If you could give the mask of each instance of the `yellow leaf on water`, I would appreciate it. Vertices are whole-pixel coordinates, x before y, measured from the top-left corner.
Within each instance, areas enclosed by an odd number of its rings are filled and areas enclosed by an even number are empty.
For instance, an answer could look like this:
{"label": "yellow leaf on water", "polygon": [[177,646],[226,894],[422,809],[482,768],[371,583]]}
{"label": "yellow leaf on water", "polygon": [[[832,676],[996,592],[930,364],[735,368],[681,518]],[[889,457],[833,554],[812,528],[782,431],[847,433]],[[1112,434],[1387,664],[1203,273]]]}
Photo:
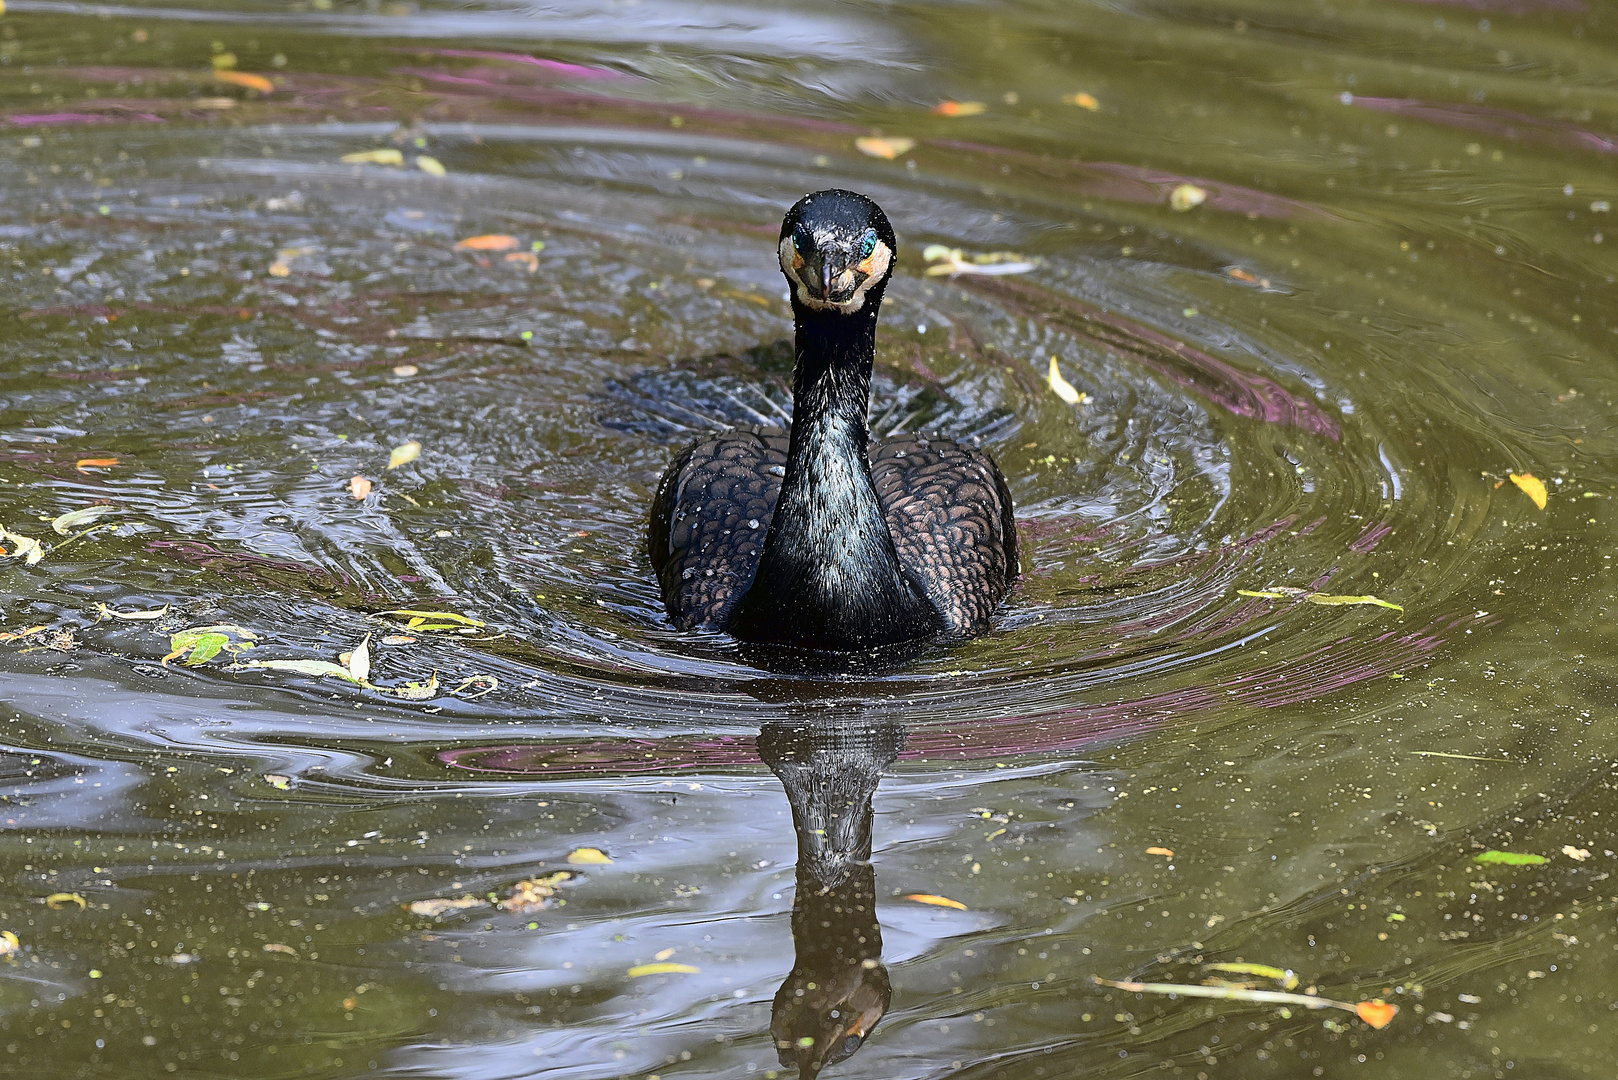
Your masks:
{"label": "yellow leaf on water", "polygon": [[85,472],[92,468],[107,468],[119,465],[119,459],[115,457],[108,458],[91,458],[79,459],[75,464],[76,471]]}
{"label": "yellow leaf on water", "polygon": [[357,475],[351,478],[348,487],[353,498],[357,500],[365,500],[372,492],[374,482],[361,475]]}
{"label": "yellow leaf on water", "polygon": [[1530,473],[1517,474],[1512,472],[1508,477],[1512,483],[1529,496],[1538,508],[1542,510],[1546,508],[1547,502],[1547,490],[1543,482]]}
{"label": "yellow leaf on water", "polygon": [[289,790],[292,782],[291,777],[283,774],[271,774],[263,774],[262,779],[275,789],[280,790]]}
{"label": "yellow leaf on water", "polygon": [[216,81],[237,85],[260,93],[269,94],[275,92],[275,86],[271,80],[262,76],[227,70],[215,70],[214,77]]}
{"label": "yellow leaf on water", "polygon": [[1232,963],[1217,963],[1204,965],[1205,970],[1235,974],[1252,975],[1277,981],[1290,990],[1295,988],[1300,981],[1293,971],[1268,965],[1253,963],[1234,962]]}
{"label": "yellow leaf on water", "polygon": [[1091,111],[1099,110],[1099,101],[1090,94],[1085,92],[1080,92],[1070,95],[1065,95],[1062,99],[1064,103],[1081,107]]}
{"label": "yellow leaf on water", "polygon": [[58,892],[44,898],[45,905],[52,910],[60,910],[71,904],[77,904],[80,910],[86,910],[87,902],[83,896],[77,893]]}
{"label": "yellow leaf on water", "polygon": [[653,959],[658,962],[669,960],[677,951],[673,948],[666,948],[655,954]]}
{"label": "yellow leaf on water", "polygon": [[1083,404],[1089,400],[1088,394],[1080,392],[1062,376],[1056,357],[1052,356],[1050,360],[1047,380],[1053,392],[1064,402],[1071,405]]}
{"label": "yellow leaf on water", "polygon": [[966,905],[958,901],[942,896],[930,894],[907,894],[903,898],[910,901],[928,905],[944,907],[959,910],[968,910]]}
{"label": "yellow leaf on water", "polygon": [[1174,852],[1170,849],[1159,846],[1153,846],[1145,849],[1147,854],[1157,855],[1169,858],[1173,858]]}
{"label": "yellow leaf on water", "polygon": [[401,151],[394,148],[382,148],[368,151],[352,153],[343,155],[340,160],[345,164],[373,164],[399,166],[403,166],[403,156]]}
{"label": "yellow leaf on water", "polygon": [[1189,183],[1182,183],[1174,188],[1170,194],[1169,203],[1173,210],[1183,212],[1188,211],[1202,204],[1207,198],[1207,191]]}
{"label": "yellow leaf on water", "polygon": [[44,551],[38,540],[10,532],[4,526],[0,526],[0,538],[12,545],[9,555],[13,557],[22,557],[29,566],[35,565],[43,559]]}
{"label": "yellow leaf on water", "polygon": [[447,170],[436,158],[426,155],[418,155],[415,159],[416,168],[435,177],[443,177],[447,174]]}
{"label": "yellow leaf on water", "polygon": [[414,440],[396,447],[391,452],[387,469],[391,471],[419,459],[423,444]]}
{"label": "yellow leaf on water", "polygon": [[514,250],[520,245],[516,237],[503,234],[486,234],[466,238],[457,242],[454,246],[455,251],[489,251],[494,252]]}
{"label": "yellow leaf on water", "polygon": [[1404,610],[1402,606],[1383,600],[1373,595],[1331,595],[1311,592],[1304,595],[1304,599],[1315,604],[1325,606],[1370,605],[1402,612]]}
{"label": "yellow leaf on water", "polygon": [[[0,935],[0,957],[10,957],[20,951],[20,941],[16,934],[10,931],[2,931]],[[0,15],[4,12],[3,3],[0,3]]]}
{"label": "yellow leaf on water", "polygon": [[627,970],[629,977],[636,978],[651,975],[685,973],[699,973],[701,969],[687,964],[667,962],[638,965]]}
{"label": "yellow leaf on water", "polygon": [[439,629],[435,626],[423,626],[419,624],[430,621],[452,624],[456,627],[483,628],[486,623],[452,612],[412,609],[391,609],[377,613],[381,615],[399,616],[418,624],[417,629]]}
{"label": "yellow leaf on water", "polygon": [[916,144],[914,139],[899,137],[886,138],[878,137],[862,137],[855,140],[856,148],[865,155],[888,160],[892,160],[914,148]]}
{"label": "yellow leaf on water", "polygon": [[291,946],[281,943],[267,943],[262,946],[263,951],[269,953],[275,953],[289,955],[296,958],[298,955],[297,951]]}
{"label": "yellow leaf on water", "polygon": [[981,114],[986,111],[987,106],[983,102],[969,101],[964,102],[952,101],[944,101],[933,108],[932,112],[938,115],[949,117],[961,117]]}
{"label": "yellow leaf on water", "polygon": [[591,847],[581,847],[571,852],[567,857],[568,863],[576,865],[596,865],[609,864],[613,861],[606,853],[599,849]]}

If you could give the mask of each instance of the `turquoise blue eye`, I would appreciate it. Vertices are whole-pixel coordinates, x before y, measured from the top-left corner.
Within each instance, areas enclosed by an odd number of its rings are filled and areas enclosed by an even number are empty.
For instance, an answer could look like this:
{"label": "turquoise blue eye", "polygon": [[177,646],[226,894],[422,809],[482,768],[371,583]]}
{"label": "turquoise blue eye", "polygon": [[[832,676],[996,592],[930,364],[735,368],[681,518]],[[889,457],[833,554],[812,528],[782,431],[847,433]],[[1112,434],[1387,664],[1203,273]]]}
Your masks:
{"label": "turquoise blue eye", "polygon": [[801,226],[793,232],[793,239],[794,247],[801,256],[807,257],[814,249],[813,241],[806,229]]}
{"label": "turquoise blue eye", "polygon": [[868,258],[874,253],[878,239],[874,229],[868,229],[864,235],[861,250],[861,260]]}

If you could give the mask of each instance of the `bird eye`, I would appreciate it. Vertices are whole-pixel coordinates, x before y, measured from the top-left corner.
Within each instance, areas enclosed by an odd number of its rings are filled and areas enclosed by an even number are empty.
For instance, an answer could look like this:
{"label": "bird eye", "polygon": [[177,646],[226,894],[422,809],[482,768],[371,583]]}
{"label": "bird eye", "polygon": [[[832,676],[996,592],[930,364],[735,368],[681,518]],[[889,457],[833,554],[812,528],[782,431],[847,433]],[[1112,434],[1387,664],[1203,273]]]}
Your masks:
{"label": "bird eye", "polygon": [[807,257],[814,249],[813,241],[805,227],[799,226],[793,233],[793,246],[800,256]]}
{"label": "bird eye", "polygon": [[862,260],[871,257],[875,250],[878,238],[874,229],[868,229],[864,235],[861,248],[860,255]]}

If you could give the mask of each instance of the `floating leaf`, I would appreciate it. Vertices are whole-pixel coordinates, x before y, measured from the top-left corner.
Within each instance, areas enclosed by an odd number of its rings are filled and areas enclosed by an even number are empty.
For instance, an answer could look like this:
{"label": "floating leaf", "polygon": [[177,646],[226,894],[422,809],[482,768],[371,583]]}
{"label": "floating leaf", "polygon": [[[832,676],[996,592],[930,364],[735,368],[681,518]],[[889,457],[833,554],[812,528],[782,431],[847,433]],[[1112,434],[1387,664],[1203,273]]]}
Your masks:
{"label": "floating leaf", "polygon": [[961,249],[936,244],[925,247],[923,254],[925,260],[934,264],[926,270],[926,276],[936,276],[965,274],[973,275],[1000,276],[1027,272],[1037,268],[1037,264],[1011,252],[996,252],[977,254],[968,257]]}
{"label": "floating leaf", "polygon": [[449,912],[487,906],[487,901],[469,895],[458,898],[439,898],[416,901],[405,905],[406,909],[413,914],[420,916],[435,917]]}
{"label": "floating leaf", "polygon": [[1174,854],[1173,850],[1165,847],[1157,846],[1153,846],[1145,849],[1146,853],[1163,857],[1172,858]]}
{"label": "floating leaf", "polygon": [[969,101],[964,102],[950,101],[944,101],[933,108],[932,112],[938,115],[948,117],[961,117],[977,115],[986,111],[987,106],[983,102]]}
{"label": "floating leaf", "polygon": [[[1167,983],[1147,983],[1107,980],[1098,976],[1091,976],[1096,984],[1136,993],[1148,993],[1182,997],[1192,997],[1269,1004],[1297,1005],[1310,1009],[1335,1008],[1354,1013],[1376,1028],[1385,1026],[1398,1011],[1397,1006],[1380,1002],[1351,1003],[1317,996],[1275,991],[1257,990],[1233,986],[1208,986]],[[1373,1006],[1370,1017],[1360,1014],[1364,1006]]]}
{"label": "floating leaf", "polygon": [[1061,400],[1070,405],[1083,404],[1089,400],[1088,395],[1080,392],[1061,375],[1056,356],[1051,356],[1047,376],[1047,381],[1051,389]]}
{"label": "floating leaf", "polygon": [[373,482],[362,475],[356,475],[351,478],[348,486],[351,496],[356,500],[363,500],[370,496],[373,489]]}
{"label": "floating leaf", "polygon": [[439,681],[435,671],[427,682],[408,682],[401,686],[392,688],[392,692],[402,699],[407,700],[426,700],[438,695]]}
{"label": "floating leaf", "polygon": [[1568,857],[1581,862],[1589,858],[1591,853],[1588,849],[1580,848],[1570,844],[1562,847],[1561,852]]}
{"label": "floating leaf", "polygon": [[406,378],[414,376],[419,373],[419,369],[416,365],[410,364],[401,364],[393,367],[392,372],[396,377],[402,378]]}
{"label": "floating leaf", "polygon": [[415,165],[419,170],[436,177],[444,177],[447,173],[446,167],[434,157],[426,155],[418,155],[415,159]]}
{"label": "floating leaf", "polygon": [[415,441],[410,441],[394,448],[391,452],[387,469],[391,471],[418,459],[422,449],[422,443]]}
{"label": "floating leaf", "polygon": [[855,140],[856,148],[865,155],[888,160],[892,160],[914,148],[916,144],[914,139],[899,137],[886,138],[878,137],[862,137]]}
{"label": "floating leaf", "polygon": [[86,472],[93,468],[109,468],[119,465],[119,459],[115,457],[109,458],[91,458],[79,459],[76,463],[75,467],[77,471]]}
{"label": "floating leaf", "polygon": [[1260,591],[1239,589],[1237,591],[1238,595],[1254,598],[1277,599],[1287,598],[1289,594],[1278,591]]}
{"label": "floating leaf", "polygon": [[426,623],[443,624],[450,624],[450,628],[484,628],[486,623],[451,612],[410,609],[391,609],[378,614],[405,617],[414,629],[440,629],[439,625],[425,626]]}
{"label": "floating leaf", "polygon": [[299,955],[293,947],[282,943],[267,943],[262,946],[262,951],[269,953],[273,953],[289,955],[295,958]]}
{"label": "floating leaf", "polygon": [[262,779],[271,786],[278,790],[289,790],[292,783],[292,778],[283,774],[271,774],[263,774]]}
{"label": "floating leaf", "polygon": [[1373,1028],[1379,1030],[1385,1027],[1392,1021],[1398,1010],[1396,1005],[1379,1000],[1358,1002],[1355,1006],[1355,1010],[1360,1019]]}
{"label": "floating leaf", "polygon": [[76,904],[81,911],[86,910],[88,905],[86,899],[78,893],[58,892],[45,897],[43,903],[52,910],[60,910],[71,904]]}
{"label": "floating leaf", "polygon": [[[463,700],[473,700],[491,693],[499,687],[499,681],[497,677],[489,674],[478,674],[465,679],[449,691],[450,694],[462,696]],[[484,684],[484,689],[472,694],[461,694],[467,687],[479,683]]]}
{"label": "floating leaf", "polygon": [[343,155],[340,160],[345,164],[373,164],[399,166],[403,166],[403,156],[401,151],[394,148],[382,148],[368,151],[352,153]]}
{"label": "floating leaf", "polygon": [[22,557],[28,566],[36,565],[44,556],[44,551],[38,540],[10,532],[4,526],[0,526],[0,538],[13,546],[9,552],[9,557]]}
{"label": "floating leaf", "polygon": [[949,908],[959,910],[968,910],[966,905],[958,901],[942,896],[930,894],[906,894],[904,899],[914,902],[929,905]]}
{"label": "floating leaf", "polygon": [[1304,599],[1311,603],[1324,606],[1371,605],[1402,612],[1404,610],[1402,606],[1383,600],[1373,595],[1331,595],[1311,592],[1305,595]]}
{"label": "floating leaf", "polygon": [[1518,853],[1491,849],[1474,856],[1473,861],[1480,864],[1491,864],[1515,866],[1544,864],[1549,861],[1547,857],[1535,854]]}
{"label": "floating leaf", "polygon": [[634,978],[662,974],[690,974],[699,973],[700,969],[691,965],[674,962],[659,962],[634,966],[628,970],[629,977]]}
{"label": "floating leaf", "polygon": [[349,668],[332,662],[319,660],[277,659],[279,660],[251,661],[242,666],[247,667],[290,672],[315,677],[336,677],[352,683],[361,684],[361,680],[355,678]]}
{"label": "floating leaf", "polygon": [[267,94],[273,93],[276,89],[274,83],[269,79],[263,76],[227,70],[215,70],[214,77],[216,81],[237,85],[260,93]]}
{"label": "floating leaf", "polygon": [[[213,658],[226,648],[233,652],[253,647],[251,643],[257,640],[257,634],[232,625],[212,625],[183,630],[171,634],[171,652],[163,658],[162,662],[166,667],[167,661],[186,655],[185,663],[189,666],[198,666]],[[232,643],[231,634],[245,639],[240,643]]]}
{"label": "floating leaf", "polygon": [[23,639],[42,632],[48,628],[44,625],[38,625],[15,632],[0,632],[0,641],[10,641]]}
{"label": "floating leaf", "polygon": [[371,661],[369,646],[370,636],[368,632],[365,637],[353,651],[347,661],[349,674],[355,682],[363,684],[367,682],[369,678]]}
{"label": "floating leaf", "polygon": [[1207,198],[1207,191],[1190,183],[1181,183],[1170,192],[1169,203],[1173,210],[1183,212],[1188,211],[1202,204]]}
{"label": "floating leaf", "polygon": [[567,857],[568,863],[576,865],[597,865],[610,864],[613,860],[604,852],[598,848],[588,847],[581,847],[571,852]]}
{"label": "floating leaf", "polygon": [[532,252],[512,252],[504,255],[504,261],[510,263],[516,263],[525,267],[530,274],[538,273],[539,261],[537,255]]}
{"label": "floating leaf", "polygon": [[514,250],[520,246],[517,237],[503,234],[486,234],[469,237],[458,241],[454,246],[455,251],[476,251],[497,252]]}
{"label": "floating leaf", "polygon": [[108,617],[132,621],[151,621],[160,618],[170,610],[170,605],[166,604],[160,608],[154,609],[125,612],[114,609],[104,603],[98,603],[97,608],[99,615],[98,619]]}
{"label": "floating leaf", "polygon": [[[10,931],[0,931],[0,957],[11,957],[20,951],[20,941],[16,934]],[[0,8],[0,13],[3,13],[3,8]]]}
{"label": "floating leaf", "polygon": [[120,508],[103,504],[99,504],[82,508],[59,516],[51,521],[51,525],[54,531],[63,536],[69,535],[72,528],[92,522],[106,515],[120,513]]}
{"label": "floating leaf", "polygon": [[1091,111],[1099,110],[1099,102],[1095,97],[1085,91],[1070,95],[1064,95],[1062,99],[1064,103],[1084,108]]}
{"label": "floating leaf", "polygon": [[[546,908],[556,892],[556,886],[576,876],[570,871],[558,871],[542,877],[520,881],[513,886],[506,898],[498,902],[497,906],[504,910],[517,913],[528,913]],[[664,959],[663,954],[659,954],[657,959]]]}
{"label": "floating leaf", "polygon": [[1546,508],[1547,502],[1547,490],[1543,482],[1530,473],[1517,474],[1512,472],[1508,477],[1512,483],[1529,496],[1536,506],[1542,510]]}
{"label": "floating leaf", "polygon": [[1276,981],[1280,983],[1289,990],[1295,988],[1300,981],[1294,972],[1269,965],[1235,962],[1233,963],[1217,963],[1204,965],[1204,970],[1225,972],[1230,974],[1251,975]]}

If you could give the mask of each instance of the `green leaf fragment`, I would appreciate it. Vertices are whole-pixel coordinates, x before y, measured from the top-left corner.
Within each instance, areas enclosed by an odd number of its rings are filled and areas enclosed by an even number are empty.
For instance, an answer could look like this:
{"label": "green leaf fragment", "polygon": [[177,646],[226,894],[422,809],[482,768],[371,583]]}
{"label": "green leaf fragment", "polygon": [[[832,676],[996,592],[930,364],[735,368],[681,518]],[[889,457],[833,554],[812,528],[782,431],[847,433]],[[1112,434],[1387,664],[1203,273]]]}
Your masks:
{"label": "green leaf fragment", "polygon": [[1474,856],[1474,862],[1484,864],[1512,865],[1513,866],[1545,864],[1549,861],[1547,857],[1535,854],[1519,853],[1491,849]]}

